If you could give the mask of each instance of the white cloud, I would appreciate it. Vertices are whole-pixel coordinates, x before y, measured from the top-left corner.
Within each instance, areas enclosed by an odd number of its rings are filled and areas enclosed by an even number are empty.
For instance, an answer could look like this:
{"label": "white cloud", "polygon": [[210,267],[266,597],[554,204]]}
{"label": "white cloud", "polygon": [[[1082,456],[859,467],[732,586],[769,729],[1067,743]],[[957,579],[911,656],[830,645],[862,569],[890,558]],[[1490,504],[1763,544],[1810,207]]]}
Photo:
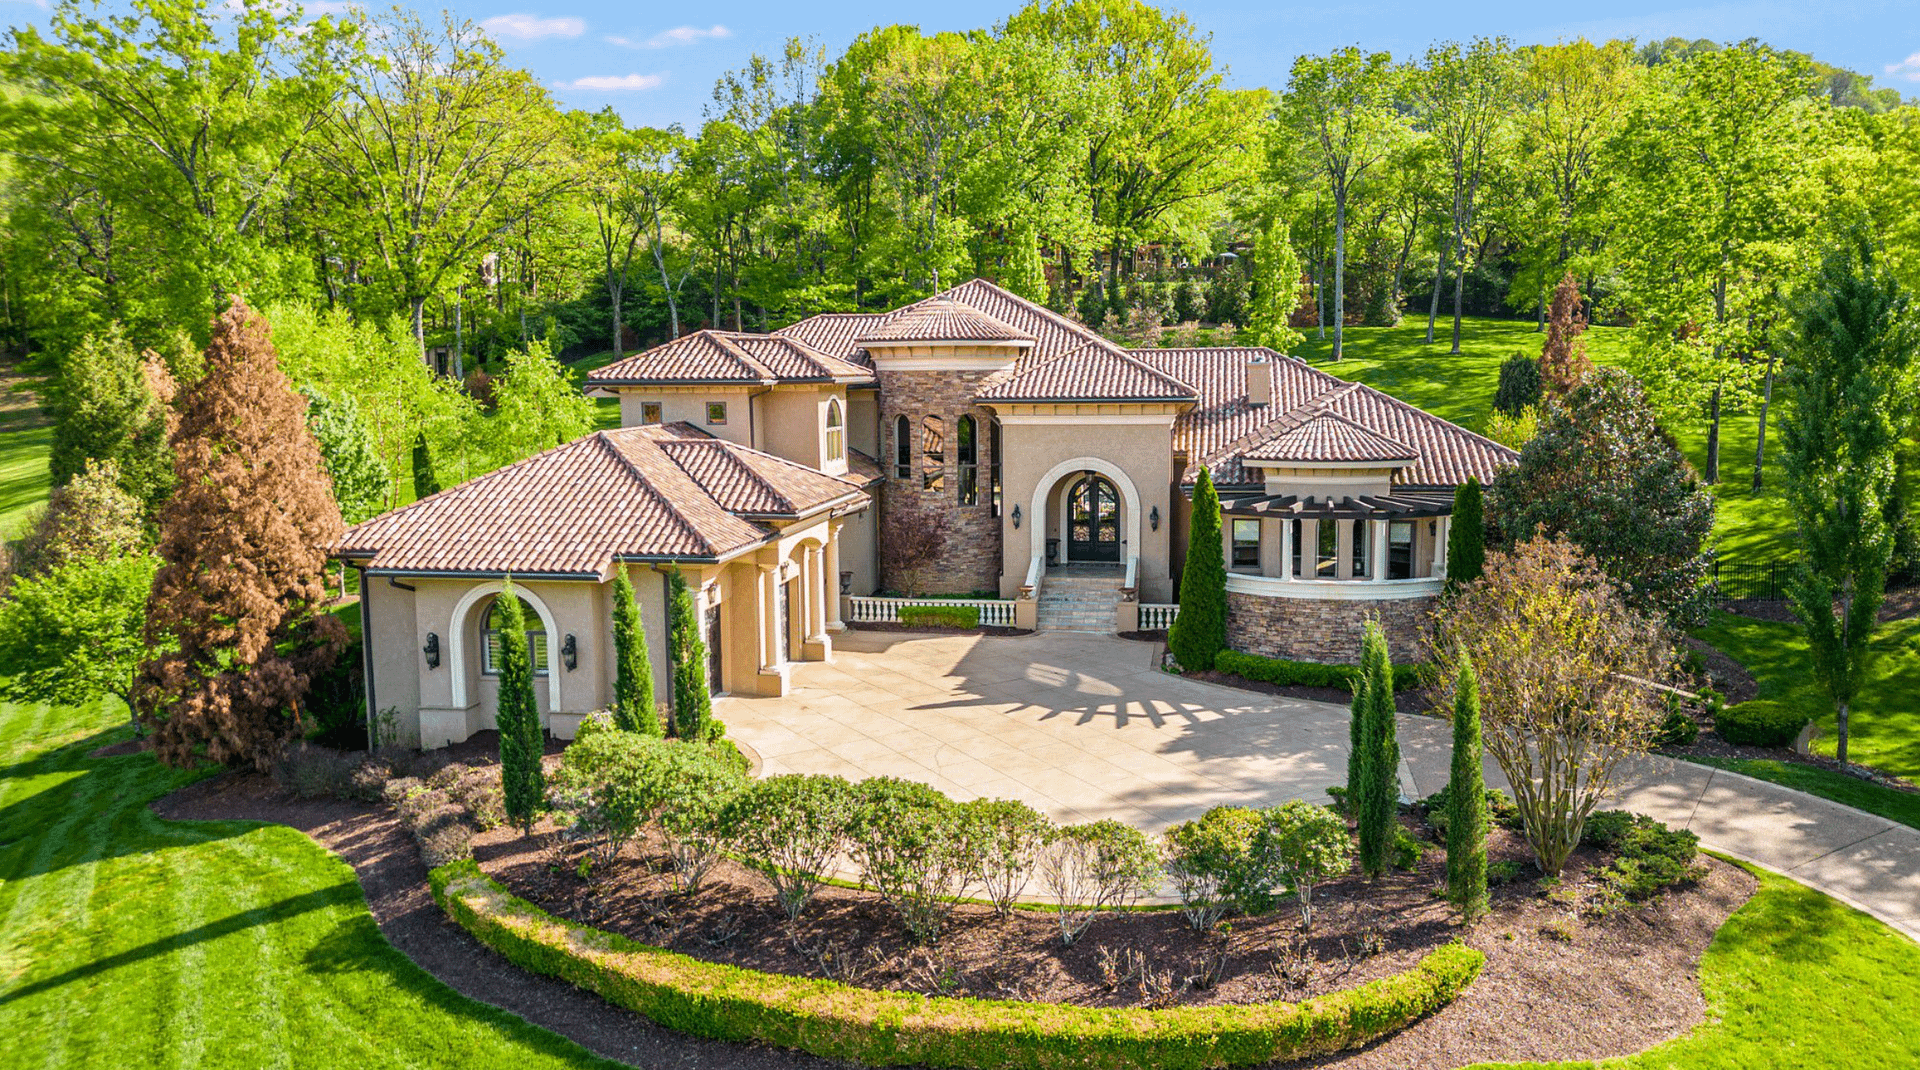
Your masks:
{"label": "white cloud", "polygon": [[643,41],[636,41],[626,37],[608,36],[603,39],[607,42],[621,47],[655,49],[691,44],[703,40],[733,37],[733,32],[724,25],[716,24],[708,28],[692,26],[681,26],[661,32]]}
{"label": "white cloud", "polygon": [[1887,74],[1903,78],[1912,81],[1920,81],[1920,52],[1915,52],[1899,63],[1887,64],[1884,69]]}
{"label": "white cloud", "polygon": [[482,21],[481,27],[494,36],[530,40],[548,37],[577,37],[585,31],[587,25],[582,19],[569,17],[544,18],[522,13],[516,13],[488,18]]}
{"label": "white cloud", "polygon": [[664,80],[664,75],[635,73],[621,76],[590,76],[579,78],[569,83],[562,83],[563,87],[613,91],[638,90],[647,90],[659,86]]}

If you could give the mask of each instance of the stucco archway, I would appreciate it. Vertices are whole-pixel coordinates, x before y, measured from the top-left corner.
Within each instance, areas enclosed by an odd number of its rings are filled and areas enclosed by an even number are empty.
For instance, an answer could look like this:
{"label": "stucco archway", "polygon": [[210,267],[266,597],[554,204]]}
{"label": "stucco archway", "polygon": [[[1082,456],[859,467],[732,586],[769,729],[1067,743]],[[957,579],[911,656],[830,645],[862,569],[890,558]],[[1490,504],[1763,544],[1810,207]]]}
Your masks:
{"label": "stucco archway", "polygon": [[[454,607],[447,632],[448,663],[451,674],[451,694],[453,707],[464,709],[468,701],[467,669],[465,664],[466,630],[472,610],[483,598],[504,592],[505,582],[492,581],[472,587]],[[541,620],[547,636],[549,653],[548,692],[549,713],[560,713],[560,668],[555,662],[563,637],[549,608],[539,596],[524,586],[516,585],[513,592],[534,608]]]}
{"label": "stucco archway", "polygon": [[1122,499],[1122,529],[1126,540],[1121,555],[1121,564],[1141,550],[1141,497],[1133,481],[1125,470],[1103,459],[1084,456],[1061,462],[1050,469],[1037,481],[1027,515],[1033,519],[1030,525],[1030,561],[1045,561],[1046,522],[1048,499],[1056,484],[1066,477],[1092,471],[1107,477],[1119,489]]}

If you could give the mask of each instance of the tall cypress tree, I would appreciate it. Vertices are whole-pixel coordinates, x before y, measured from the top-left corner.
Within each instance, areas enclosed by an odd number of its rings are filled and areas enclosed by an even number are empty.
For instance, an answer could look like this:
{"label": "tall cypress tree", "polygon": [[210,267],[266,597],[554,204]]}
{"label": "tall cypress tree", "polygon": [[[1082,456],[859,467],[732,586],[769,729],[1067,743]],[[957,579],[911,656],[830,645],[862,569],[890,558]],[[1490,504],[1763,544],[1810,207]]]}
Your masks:
{"label": "tall cypress tree", "polygon": [[711,698],[707,674],[708,649],[702,637],[699,617],[691,592],[679,570],[669,572],[671,594],[670,649],[673,671],[673,698],[674,734],[683,740],[698,741],[709,739],[713,732]]}
{"label": "tall cypress tree", "polygon": [[496,662],[499,681],[496,723],[498,730],[505,815],[525,833],[529,831],[545,794],[544,773],[541,763],[545,742],[539,719],[524,613],[509,578],[499,600],[498,656]]}
{"label": "tall cypress tree", "polygon": [[1483,769],[1479,690],[1471,659],[1463,655],[1458,673],[1452,724],[1452,758],[1448,791],[1447,866],[1447,897],[1469,922],[1487,912],[1487,865],[1486,842],[1489,820]]}
{"label": "tall cypress tree", "polygon": [[633,585],[624,564],[616,564],[613,592],[613,624],[616,672],[614,710],[615,722],[621,729],[656,737],[664,734],[655,704],[654,686],[646,636]]}
{"label": "tall cypress tree", "polygon": [[1357,823],[1359,853],[1362,869],[1372,878],[1387,869],[1393,847],[1398,801],[1398,780],[1399,752],[1394,714],[1393,670],[1384,634],[1376,622],[1367,622],[1361,664],[1364,688],[1357,690],[1363,710],[1360,798],[1354,805]]}
{"label": "tall cypress tree", "polygon": [[433,471],[431,455],[423,433],[417,436],[411,454],[414,490],[416,499],[424,498],[438,492],[441,488]]}
{"label": "tall cypress tree", "polygon": [[1449,528],[1447,552],[1447,584],[1450,589],[1477,580],[1484,571],[1485,546],[1483,489],[1477,477],[1469,477],[1467,481],[1457,487]]}
{"label": "tall cypress tree", "polygon": [[1781,427],[1788,496],[1803,550],[1788,592],[1807,638],[1815,678],[1833,706],[1836,717],[1836,758],[1847,764],[1853,700],[1869,675],[1872,647],[1894,545],[1884,508],[1895,487],[1901,391],[1910,389],[1907,373],[1920,339],[1906,292],[1879,258],[1870,235],[1855,231],[1825,257],[1818,276],[1794,303],[1786,376],[1791,404]]}
{"label": "tall cypress tree", "polygon": [[1169,631],[1168,644],[1180,666],[1189,670],[1210,670],[1226,644],[1226,574],[1222,536],[1222,519],[1218,494],[1207,471],[1203,466],[1194,490],[1190,530],[1179,593],[1180,612]]}

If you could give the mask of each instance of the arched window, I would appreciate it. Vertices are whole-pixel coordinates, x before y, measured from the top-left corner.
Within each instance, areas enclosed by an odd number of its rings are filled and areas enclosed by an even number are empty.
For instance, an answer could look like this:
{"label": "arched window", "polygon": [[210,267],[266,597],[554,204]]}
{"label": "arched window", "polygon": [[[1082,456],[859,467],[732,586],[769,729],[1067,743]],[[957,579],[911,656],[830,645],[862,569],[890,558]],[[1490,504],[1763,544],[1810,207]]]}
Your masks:
{"label": "arched window", "polygon": [[975,418],[970,415],[962,415],[957,419],[956,428],[957,485],[959,505],[971,506],[978,503],[978,457],[977,424]]}
{"label": "arched window", "polygon": [[945,438],[944,421],[940,416],[930,414],[923,417],[921,432],[922,460],[922,486],[924,490],[942,490],[944,485]]}
{"label": "arched window", "polygon": [[912,454],[911,425],[907,416],[901,415],[896,418],[894,433],[894,477],[903,480],[912,479]]}
{"label": "arched window", "polygon": [[[497,595],[489,605],[483,617],[482,632],[482,672],[486,675],[498,675],[498,662],[500,651],[500,632],[503,616],[500,599]],[[547,637],[540,615],[522,598],[520,604],[524,623],[529,627],[526,633],[529,652],[535,675],[544,676],[548,671]]]}
{"label": "arched window", "polygon": [[845,455],[843,415],[839,399],[835,397],[829,399],[825,417],[825,459],[829,461],[842,461]]}
{"label": "arched window", "polygon": [[988,446],[989,492],[992,515],[998,517],[1002,514],[1003,498],[1001,460],[1002,452],[1002,430],[1000,420],[989,416]]}

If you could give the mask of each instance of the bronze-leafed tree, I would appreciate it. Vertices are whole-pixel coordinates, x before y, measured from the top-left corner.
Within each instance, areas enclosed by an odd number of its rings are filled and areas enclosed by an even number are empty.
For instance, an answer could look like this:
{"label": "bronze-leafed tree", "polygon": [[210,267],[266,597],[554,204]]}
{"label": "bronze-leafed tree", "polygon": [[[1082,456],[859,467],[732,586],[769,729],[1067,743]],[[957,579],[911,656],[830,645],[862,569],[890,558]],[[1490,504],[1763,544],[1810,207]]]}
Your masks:
{"label": "bronze-leafed tree", "polygon": [[1539,391],[1557,398],[1566,395],[1591,371],[1592,365],[1580,336],[1588,326],[1582,307],[1581,293],[1571,271],[1564,275],[1554,291],[1549,315],[1547,336],[1538,363]]}
{"label": "bronze-leafed tree", "polygon": [[326,548],[339,537],[343,525],[316,443],[305,422],[305,405],[279,367],[266,322],[237,297],[214,323],[202,381],[180,395],[171,441],[177,489],[161,511],[158,556],[163,560],[148,602],[147,642],[158,652],[142,665],[134,685],[134,704],[164,762],[184,766],[203,759],[266,770],[302,725],[302,706],[311,678],[331,665],[346,636],[340,622],[323,612]]}

